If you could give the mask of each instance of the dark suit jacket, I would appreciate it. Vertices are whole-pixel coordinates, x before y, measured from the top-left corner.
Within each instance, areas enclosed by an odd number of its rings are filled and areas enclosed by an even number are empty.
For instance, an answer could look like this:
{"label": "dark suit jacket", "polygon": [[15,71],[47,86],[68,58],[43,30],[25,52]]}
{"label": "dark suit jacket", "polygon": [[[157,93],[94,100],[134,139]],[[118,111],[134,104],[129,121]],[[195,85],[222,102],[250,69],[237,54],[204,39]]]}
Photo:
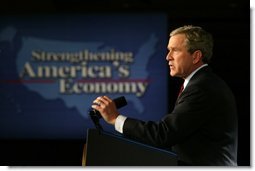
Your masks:
{"label": "dark suit jacket", "polygon": [[130,118],[125,121],[123,128],[123,134],[133,139],[155,146],[168,149],[171,147],[177,153],[179,160],[190,165],[237,165],[237,114],[234,96],[225,82],[213,73],[209,67],[204,67],[195,73],[182,93],[177,100],[174,110],[169,114],[164,117],[161,121],[157,122],[150,121],[146,122]]}

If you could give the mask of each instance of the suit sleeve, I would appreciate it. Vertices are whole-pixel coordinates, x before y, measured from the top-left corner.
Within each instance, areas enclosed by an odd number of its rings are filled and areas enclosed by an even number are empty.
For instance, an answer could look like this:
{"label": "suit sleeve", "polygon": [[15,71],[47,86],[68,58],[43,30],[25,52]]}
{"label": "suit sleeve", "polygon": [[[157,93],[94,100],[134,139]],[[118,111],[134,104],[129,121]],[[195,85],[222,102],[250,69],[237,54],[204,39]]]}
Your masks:
{"label": "suit sleeve", "polygon": [[211,117],[213,107],[211,101],[214,99],[206,91],[200,88],[192,86],[194,87],[190,87],[185,90],[178,100],[173,111],[169,114],[164,117],[161,121],[157,122],[150,121],[146,122],[130,118],[125,121],[123,129],[123,133],[128,137],[139,141],[145,143],[156,146],[164,148],[174,145],[183,141],[191,135],[196,133],[196,131],[205,125],[207,120],[209,120],[212,116]]}

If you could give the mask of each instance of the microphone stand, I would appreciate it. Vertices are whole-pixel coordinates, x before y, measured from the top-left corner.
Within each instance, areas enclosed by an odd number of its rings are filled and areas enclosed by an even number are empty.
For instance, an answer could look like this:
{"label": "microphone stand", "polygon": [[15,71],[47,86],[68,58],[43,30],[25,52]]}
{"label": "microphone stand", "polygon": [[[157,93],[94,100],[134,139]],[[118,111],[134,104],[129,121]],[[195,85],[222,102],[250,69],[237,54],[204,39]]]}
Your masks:
{"label": "microphone stand", "polygon": [[90,110],[89,113],[90,116],[96,128],[99,132],[100,134],[102,130],[103,132],[103,130],[102,126],[101,126],[99,121],[101,117],[99,117],[99,115],[95,112],[98,112],[94,110]]}

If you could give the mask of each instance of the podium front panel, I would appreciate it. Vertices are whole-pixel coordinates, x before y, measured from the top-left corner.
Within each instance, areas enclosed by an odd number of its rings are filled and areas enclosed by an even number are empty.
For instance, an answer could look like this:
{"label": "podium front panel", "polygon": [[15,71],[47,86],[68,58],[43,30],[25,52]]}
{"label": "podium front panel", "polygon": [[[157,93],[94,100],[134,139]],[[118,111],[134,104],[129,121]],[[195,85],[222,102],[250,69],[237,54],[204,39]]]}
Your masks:
{"label": "podium front panel", "polygon": [[116,135],[110,133],[104,132],[100,132],[95,129],[88,129],[87,136],[86,162],[86,166],[177,166],[177,158],[176,154],[166,150],[164,150],[147,145]]}

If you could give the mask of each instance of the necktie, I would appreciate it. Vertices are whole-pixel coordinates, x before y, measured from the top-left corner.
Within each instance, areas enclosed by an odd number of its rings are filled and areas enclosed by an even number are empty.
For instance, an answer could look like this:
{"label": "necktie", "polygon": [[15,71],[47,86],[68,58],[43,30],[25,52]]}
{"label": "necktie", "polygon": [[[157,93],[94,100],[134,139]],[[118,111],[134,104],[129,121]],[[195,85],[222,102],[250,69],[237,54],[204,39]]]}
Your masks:
{"label": "necktie", "polygon": [[183,83],[179,91],[178,96],[178,98],[181,94],[184,88],[184,84]]}

